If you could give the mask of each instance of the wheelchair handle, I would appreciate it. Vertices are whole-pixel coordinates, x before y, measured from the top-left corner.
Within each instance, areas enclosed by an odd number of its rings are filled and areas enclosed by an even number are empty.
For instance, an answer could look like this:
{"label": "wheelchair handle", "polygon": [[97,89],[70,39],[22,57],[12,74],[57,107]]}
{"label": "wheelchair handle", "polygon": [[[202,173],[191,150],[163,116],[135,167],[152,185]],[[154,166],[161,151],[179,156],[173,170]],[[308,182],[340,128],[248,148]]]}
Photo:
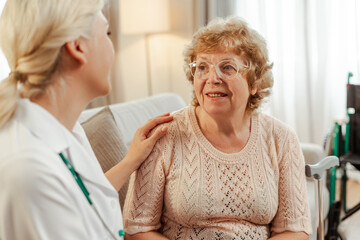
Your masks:
{"label": "wheelchair handle", "polygon": [[326,170],[336,166],[339,166],[339,158],[335,156],[330,156],[326,157],[316,164],[312,165],[308,164],[305,166],[305,173],[307,177],[313,177],[316,179],[321,179],[323,175],[323,174]]}

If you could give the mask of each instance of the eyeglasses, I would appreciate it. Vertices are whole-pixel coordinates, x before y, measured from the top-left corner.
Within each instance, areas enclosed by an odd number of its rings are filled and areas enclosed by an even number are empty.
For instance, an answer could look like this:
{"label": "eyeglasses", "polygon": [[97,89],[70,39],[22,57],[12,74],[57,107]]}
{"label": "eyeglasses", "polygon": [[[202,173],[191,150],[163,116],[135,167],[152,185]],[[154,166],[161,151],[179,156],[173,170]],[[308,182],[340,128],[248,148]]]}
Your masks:
{"label": "eyeglasses", "polygon": [[221,61],[215,65],[209,63],[205,61],[195,61],[189,64],[189,68],[192,75],[194,77],[201,79],[208,77],[211,67],[215,67],[216,72],[218,76],[222,79],[227,80],[235,77],[240,70],[241,69],[245,69],[249,67],[233,60],[224,60],[222,61]]}

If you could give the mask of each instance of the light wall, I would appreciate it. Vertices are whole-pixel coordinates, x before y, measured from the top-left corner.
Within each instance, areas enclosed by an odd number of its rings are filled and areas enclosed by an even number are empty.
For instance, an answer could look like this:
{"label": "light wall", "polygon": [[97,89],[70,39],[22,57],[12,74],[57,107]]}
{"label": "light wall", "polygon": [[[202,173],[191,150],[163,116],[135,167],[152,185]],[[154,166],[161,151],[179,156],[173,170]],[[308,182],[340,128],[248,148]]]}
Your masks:
{"label": "light wall", "polygon": [[[183,58],[182,54],[185,44],[189,43],[197,25],[202,21],[198,19],[204,17],[200,14],[195,14],[199,7],[202,7],[204,0],[169,0],[170,30],[167,32],[149,35],[150,59],[152,86],[153,94],[165,92],[174,92],[179,94],[186,102],[190,102],[192,94],[192,88],[186,79],[183,69]],[[121,27],[119,14],[121,5],[119,0],[111,0],[111,7],[107,9],[108,14],[110,18],[110,26],[113,34],[112,38],[116,51],[113,69],[111,74],[113,89],[110,95],[96,100],[95,106],[112,103],[122,102],[142,98],[148,96],[148,89],[145,50],[145,35],[127,35],[121,34]],[[5,58],[0,51],[0,80],[8,75],[9,71]],[[0,2],[0,11],[5,2]]]}
{"label": "light wall", "polygon": [[[183,58],[182,54],[185,44],[188,44],[194,31],[194,24],[196,20],[194,18],[195,4],[193,0],[169,0],[170,28],[168,32],[152,34],[148,35],[152,88],[153,94],[165,92],[171,92],[178,93],[186,102],[190,102],[192,94],[191,85],[187,82],[183,68]],[[111,97],[111,103],[127,101],[142,98],[148,96],[148,90],[146,60],[146,38],[145,34],[121,34],[121,24],[117,25],[117,38],[115,39],[116,51],[116,57],[113,70],[113,77],[116,78],[113,82],[113,89]],[[121,9],[121,0],[117,7]]]}

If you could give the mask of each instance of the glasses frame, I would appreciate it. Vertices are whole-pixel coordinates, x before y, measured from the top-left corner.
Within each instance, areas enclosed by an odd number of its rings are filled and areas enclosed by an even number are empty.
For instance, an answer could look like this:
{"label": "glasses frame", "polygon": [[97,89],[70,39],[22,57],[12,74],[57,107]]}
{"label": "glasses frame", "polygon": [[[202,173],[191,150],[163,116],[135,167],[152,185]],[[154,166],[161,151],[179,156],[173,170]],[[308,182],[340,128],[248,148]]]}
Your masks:
{"label": "glasses frame", "polygon": [[[216,64],[211,64],[206,61],[202,61],[209,65],[209,72],[204,76],[200,78],[204,78],[209,75],[210,72],[212,67],[214,67],[216,73],[220,78],[229,79],[236,77],[240,70],[242,69],[246,69],[250,66],[242,64],[237,61],[231,60],[224,60],[220,61]],[[231,61],[235,63],[237,67],[237,72],[231,77],[226,77],[226,74],[222,73],[219,67],[221,63],[225,62],[227,61]],[[196,65],[197,61],[194,61],[188,64],[189,70],[191,75],[195,78],[196,72]],[[194,68],[195,66],[195,70],[193,74],[192,68]]]}

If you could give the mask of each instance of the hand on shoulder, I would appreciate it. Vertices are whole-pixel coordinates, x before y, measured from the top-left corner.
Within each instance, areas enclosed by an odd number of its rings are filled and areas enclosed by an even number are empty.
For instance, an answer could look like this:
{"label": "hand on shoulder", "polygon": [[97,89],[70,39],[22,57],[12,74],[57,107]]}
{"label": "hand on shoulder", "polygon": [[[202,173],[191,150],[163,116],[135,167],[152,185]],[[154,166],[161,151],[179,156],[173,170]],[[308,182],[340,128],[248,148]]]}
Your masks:
{"label": "hand on shoulder", "polygon": [[126,157],[130,162],[131,160],[133,167],[134,165],[134,170],[138,168],[144,160],[148,157],[157,141],[161,138],[167,133],[168,127],[162,124],[169,122],[173,120],[173,116],[168,113],[156,117],[148,121],[144,126],[140,128],[136,131],[132,142]]}

